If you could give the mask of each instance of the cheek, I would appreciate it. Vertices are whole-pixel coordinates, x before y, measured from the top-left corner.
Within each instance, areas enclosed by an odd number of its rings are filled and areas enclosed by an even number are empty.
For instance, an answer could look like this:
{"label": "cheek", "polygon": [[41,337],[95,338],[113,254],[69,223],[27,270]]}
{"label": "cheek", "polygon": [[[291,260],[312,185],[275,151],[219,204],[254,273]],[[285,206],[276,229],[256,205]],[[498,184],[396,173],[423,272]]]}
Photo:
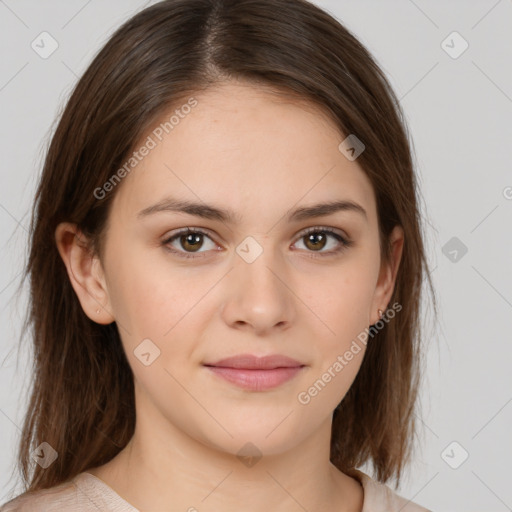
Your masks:
{"label": "cheek", "polygon": [[317,285],[314,292],[309,291],[307,304],[311,304],[311,310],[316,312],[321,322],[318,322],[318,332],[324,341],[323,348],[329,352],[333,350],[338,350],[350,343],[351,339],[356,337],[368,327],[368,319],[374,292],[373,277],[368,270],[371,266],[353,266],[349,269],[348,265],[346,269],[341,269],[335,273],[331,272],[329,276],[317,281]]}
{"label": "cheek", "polygon": [[357,265],[348,265],[335,273],[331,272],[328,278],[319,280],[314,293],[310,290],[306,302],[318,316],[311,315],[311,322],[315,323],[317,332],[314,345],[315,362],[308,389],[304,389],[303,403],[311,400],[319,410],[334,408],[341,400],[349,389],[359,370],[366,350],[368,315],[371,307],[374,289],[373,277],[370,271],[372,263],[359,261]]}
{"label": "cheek", "polygon": [[161,338],[178,323],[180,319],[190,311],[199,300],[203,291],[197,280],[187,277],[186,273],[179,271],[166,262],[165,256],[161,256],[148,258],[150,251],[137,251],[132,248],[123,252],[130,257],[124,256],[111,265],[109,291],[114,315],[122,322],[131,326],[130,333],[134,336],[147,336],[151,334],[156,337]]}
{"label": "cheek", "polygon": [[[137,375],[144,380],[148,372],[139,373],[135,370],[141,365],[137,359],[141,354],[151,352],[150,360],[157,355],[151,366],[174,369],[179,375],[184,368],[175,361],[193,360],[195,356],[195,351],[201,338],[195,334],[204,331],[208,316],[206,309],[209,303],[207,293],[218,280],[218,276],[205,276],[202,280],[183,269],[174,268],[162,257],[156,258],[146,261],[132,250],[129,258],[123,258],[113,270],[111,292],[114,314],[119,325],[119,330],[126,353],[132,367]],[[158,371],[150,374],[157,375]]]}

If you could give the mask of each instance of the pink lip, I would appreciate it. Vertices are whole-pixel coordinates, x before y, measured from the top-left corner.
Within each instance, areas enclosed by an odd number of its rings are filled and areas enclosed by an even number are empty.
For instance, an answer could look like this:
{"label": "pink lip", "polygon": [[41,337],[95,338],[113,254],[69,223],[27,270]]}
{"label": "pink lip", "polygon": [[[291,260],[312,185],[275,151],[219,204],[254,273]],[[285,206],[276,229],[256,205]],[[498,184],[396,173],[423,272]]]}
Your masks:
{"label": "pink lip", "polygon": [[294,377],[305,365],[295,360],[285,356],[279,355],[275,355],[259,357],[248,354],[243,354],[238,356],[223,359],[211,364],[204,364],[208,369],[217,375],[234,384],[242,388],[254,391],[261,391],[275,388]]}

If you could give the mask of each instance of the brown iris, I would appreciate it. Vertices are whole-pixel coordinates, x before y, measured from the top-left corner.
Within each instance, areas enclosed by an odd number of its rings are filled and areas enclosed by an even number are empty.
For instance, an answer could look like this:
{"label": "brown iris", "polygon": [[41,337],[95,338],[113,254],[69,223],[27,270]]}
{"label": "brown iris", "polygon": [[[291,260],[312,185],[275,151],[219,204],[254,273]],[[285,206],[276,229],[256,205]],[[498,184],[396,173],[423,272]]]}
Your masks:
{"label": "brown iris", "polygon": [[185,250],[195,252],[202,247],[202,234],[198,233],[191,233],[180,236],[180,242],[182,246]]}
{"label": "brown iris", "polygon": [[[306,235],[304,238],[306,238],[306,242],[305,245],[309,248],[314,250],[323,249],[326,243],[326,237],[325,233],[321,232],[317,232]],[[312,245],[311,247],[309,246],[310,242]]]}

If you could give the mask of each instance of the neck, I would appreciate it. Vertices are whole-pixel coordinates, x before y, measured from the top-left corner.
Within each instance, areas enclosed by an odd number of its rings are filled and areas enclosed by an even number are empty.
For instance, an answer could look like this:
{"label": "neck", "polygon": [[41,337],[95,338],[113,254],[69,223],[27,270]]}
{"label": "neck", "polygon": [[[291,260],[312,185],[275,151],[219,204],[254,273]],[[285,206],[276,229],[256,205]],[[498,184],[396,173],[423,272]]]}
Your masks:
{"label": "neck", "polygon": [[134,436],[123,450],[108,463],[89,472],[100,478],[118,493],[121,497],[141,511],[156,510],[180,510],[192,512],[210,510],[229,512],[243,510],[247,512],[260,512],[264,510],[282,512],[323,510],[327,512],[361,511],[363,499],[362,489],[358,482],[338,470],[329,460],[331,419],[327,418],[312,436],[285,452],[259,458],[249,445],[237,456],[199,442],[160,416],[154,416],[148,411],[139,411]]}

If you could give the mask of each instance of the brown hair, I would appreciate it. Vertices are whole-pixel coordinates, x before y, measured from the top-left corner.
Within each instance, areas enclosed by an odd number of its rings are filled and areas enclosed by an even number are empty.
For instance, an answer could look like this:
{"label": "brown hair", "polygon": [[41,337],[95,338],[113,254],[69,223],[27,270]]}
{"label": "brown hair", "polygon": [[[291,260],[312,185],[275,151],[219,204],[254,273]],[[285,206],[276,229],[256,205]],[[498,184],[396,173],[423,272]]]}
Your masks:
{"label": "brown hair", "polygon": [[[92,467],[106,463],[122,449],[133,435],[135,423],[133,374],[125,356],[116,324],[100,325],[90,320],[84,313],[69,280],[55,242],[55,230],[60,221],[74,222],[92,243],[91,248],[100,255],[110,206],[116,190],[97,200],[93,192],[109,180],[160,116],[190,95],[230,78],[271,88],[290,97],[302,98],[329,114],[344,135],[355,134],[367,146],[357,161],[372,182],[376,196],[383,261],[390,257],[388,238],[395,224],[403,227],[405,242],[392,302],[401,304],[401,312],[371,339],[355,382],[334,412],[330,460],[345,473],[367,462],[372,463],[378,480],[385,481],[394,476],[397,480],[410,457],[414,434],[414,416],[420,372],[420,342],[422,338],[419,316],[422,281],[426,276],[433,294],[422,238],[417,186],[408,134],[400,104],[380,68],[359,41],[332,16],[304,0],[165,0],[138,13],[117,30],[94,59],[73,90],[50,142],[33,207],[30,231],[30,251],[23,278],[30,277],[30,304],[23,331],[30,327],[34,353],[31,396],[19,446],[18,465],[28,492],[55,486]],[[30,452],[44,441],[58,451],[58,458],[46,469],[31,463]]]}

